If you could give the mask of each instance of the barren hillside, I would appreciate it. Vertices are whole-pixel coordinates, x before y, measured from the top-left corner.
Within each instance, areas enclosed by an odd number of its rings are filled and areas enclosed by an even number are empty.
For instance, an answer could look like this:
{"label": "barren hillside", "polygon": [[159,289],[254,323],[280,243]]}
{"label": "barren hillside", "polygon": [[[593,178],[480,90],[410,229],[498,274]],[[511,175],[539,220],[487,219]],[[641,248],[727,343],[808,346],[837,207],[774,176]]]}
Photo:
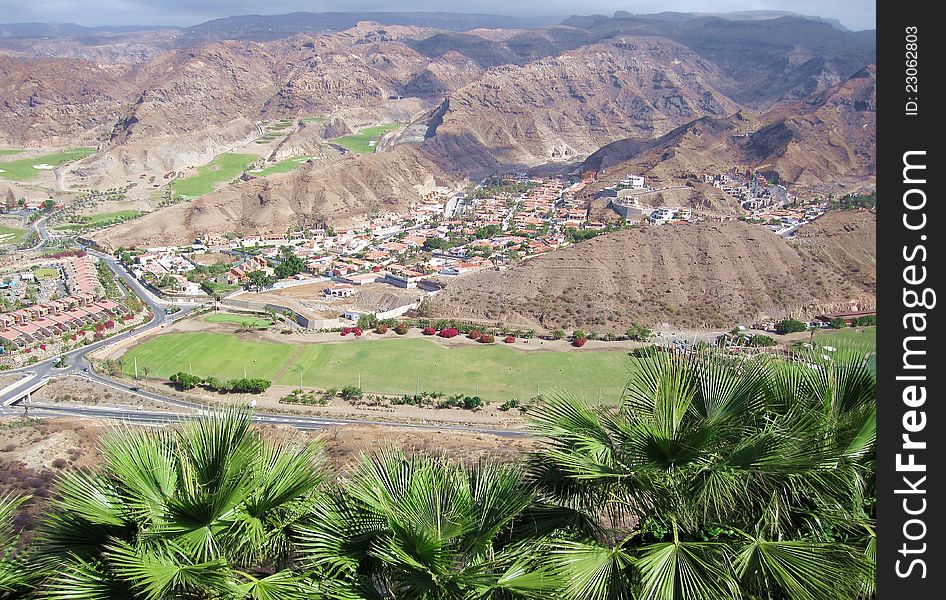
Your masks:
{"label": "barren hillside", "polygon": [[583,164],[583,170],[599,171],[602,182],[621,178],[626,172],[643,173],[656,180],[672,181],[703,173],[720,173],[734,166],[746,169],[760,168],[778,173],[781,180],[805,189],[836,193],[860,187],[871,180],[875,172],[876,90],[875,68],[871,64],[844,82],[800,101],[777,106],[760,115],[745,111],[722,118],[706,117],[695,120],[658,138],[634,137],[608,144],[590,156]]}
{"label": "barren hillside", "polygon": [[867,210],[833,211],[799,229],[792,243],[800,252],[807,255],[812,259],[839,272],[846,273],[852,281],[867,289],[876,289],[876,212]]}
{"label": "barren hillside", "polygon": [[[805,315],[842,306],[872,304],[876,293],[873,284],[847,267],[853,259],[838,257],[829,250],[817,257],[761,227],[737,221],[670,226],[644,227],[600,236],[565,249],[523,261],[504,271],[487,271],[448,281],[448,288],[433,299],[433,310],[437,316],[477,319],[547,329],[581,327],[598,332],[622,332],[634,320],[652,325],[668,322],[681,326],[724,328],[762,318],[792,314]],[[830,226],[814,226],[804,237],[814,246],[837,230],[847,231],[841,223],[852,219],[869,235],[871,231],[870,220],[855,212],[830,216]],[[866,241],[858,246],[866,253],[873,247]],[[856,259],[863,264],[868,258],[861,256]]]}
{"label": "barren hillside", "polygon": [[106,230],[96,236],[96,240],[108,247],[153,245],[159,243],[188,243],[198,236],[211,232],[229,231],[249,233],[285,231],[286,227],[327,223],[339,226],[348,224],[354,216],[367,214],[375,210],[404,210],[436,185],[451,182],[443,179],[443,170],[414,146],[402,146],[395,151],[359,156],[350,155],[325,165],[303,165],[294,172],[234,184],[192,202],[177,204]]}

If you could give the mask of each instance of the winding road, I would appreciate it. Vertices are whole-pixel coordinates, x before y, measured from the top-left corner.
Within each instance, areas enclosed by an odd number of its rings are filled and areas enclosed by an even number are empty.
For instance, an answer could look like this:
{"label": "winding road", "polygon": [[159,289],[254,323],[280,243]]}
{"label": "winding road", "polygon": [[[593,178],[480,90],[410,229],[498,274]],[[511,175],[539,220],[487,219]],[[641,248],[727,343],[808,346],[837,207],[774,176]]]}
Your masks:
{"label": "winding road", "polygon": [[[189,315],[197,306],[177,304],[181,309],[172,315],[164,314],[168,304],[161,301],[146,289],[111,256],[88,249],[89,253],[105,262],[118,278],[150,308],[154,318],[149,322],[106,339],[64,353],[65,366],[56,367],[59,358],[51,358],[26,367],[5,372],[24,376],[0,391],[0,416],[13,415],[37,417],[70,416],[109,419],[130,423],[154,426],[177,422],[208,410],[206,405],[166,396],[115,380],[94,371],[88,355],[92,352],[150,330],[164,327]],[[138,397],[182,409],[182,412],[164,411],[150,411],[113,407],[48,404],[34,403],[28,396],[47,383],[50,378],[64,376],[77,377],[121,391],[131,397]],[[344,425],[370,425],[435,431],[452,430],[512,437],[530,435],[527,431],[481,428],[461,425],[410,423],[353,419],[335,419],[255,412],[252,419],[259,423],[288,425],[301,430],[318,430]]]}

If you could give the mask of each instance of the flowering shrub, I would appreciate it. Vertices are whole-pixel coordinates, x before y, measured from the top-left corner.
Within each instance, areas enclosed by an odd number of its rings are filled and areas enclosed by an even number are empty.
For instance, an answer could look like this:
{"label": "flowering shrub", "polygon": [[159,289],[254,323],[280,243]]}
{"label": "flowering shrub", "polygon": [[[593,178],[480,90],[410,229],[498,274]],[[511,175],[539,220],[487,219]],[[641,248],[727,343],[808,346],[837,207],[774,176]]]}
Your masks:
{"label": "flowering shrub", "polygon": [[493,335],[483,334],[476,340],[480,343],[489,344],[494,343],[495,339]]}
{"label": "flowering shrub", "polygon": [[344,327],[341,332],[340,335],[342,336],[346,336],[351,333],[352,333],[352,328],[350,327]]}
{"label": "flowering shrub", "polygon": [[23,352],[28,354],[32,352],[32,349],[28,348],[26,348]]}
{"label": "flowering shrub", "polygon": [[455,328],[446,328],[441,330],[437,335],[443,338],[452,338],[457,336],[460,332]]}
{"label": "flowering shrub", "polygon": [[109,320],[104,323],[104,328],[109,330],[114,328],[115,327],[115,323],[113,320]]}
{"label": "flowering shrub", "polygon": [[437,333],[435,328],[431,326],[428,326],[423,328],[422,333],[424,335],[431,336],[429,335],[434,335]]}
{"label": "flowering shrub", "polygon": [[363,333],[363,329],[360,327],[354,327],[351,331],[356,337],[360,337]]}
{"label": "flowering shrub", "polygon": [[42,350],[46,350],[47,349],[47,345],[45,344],[40,344],[39,348]]}
{"label": "flowering shrub", "polygon": [[409,324],[402,322],[396,325],[394,329],[395,333],[399,335],[403,335],[407,333],[409,329]]}
{"label": "flowering shrub", "polygon": [[477,340],[481,338],[483,334],[482,333],[482,332],[476,329],[470,331],[468,335],[469,339]]}
{"label": "flowering shrub", "polygon": [[511,335],[509,335],[504,338],[504,342],[508,344],[514,343],[515,341],[515,337]]}
{"label": "flowering shrub", "polygon": [[375,329],[375,333],[381,334],[385,334],[388,330],[387,326],[383,324],[379,324]]}
{"label": "flowering shrub", "polygon": [[584,346],[586,342],[586,338],[580,337],[579,338],[575,338],[572,343],[573,346],[579,348]]}

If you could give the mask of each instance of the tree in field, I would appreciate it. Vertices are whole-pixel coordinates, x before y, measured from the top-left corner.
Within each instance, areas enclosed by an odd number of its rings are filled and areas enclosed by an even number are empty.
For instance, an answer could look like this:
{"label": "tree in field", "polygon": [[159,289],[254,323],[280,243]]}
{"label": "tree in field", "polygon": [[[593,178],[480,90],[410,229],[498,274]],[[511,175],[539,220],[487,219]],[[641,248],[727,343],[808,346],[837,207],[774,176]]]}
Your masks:
{"label": "tree in field", "polygon": [[103,440],[103,463],[96,471],[70,471],[60,482],[59,493],[41,533],[40,556],[56,569],[40,588],[43,599],[123,598],[140,599],[186,598],[197,599],[239,598],[299,600],[318,597],[315,582],[293,568],[300,519],[312,512],[322,482],[319,447],[266,442],[250,428],[250,413],[234,409],[190,421],[177,430],[116,429]]}
{"label": "tree in field", "polygon": [[378,319],[374,314],[366,313],[359,316],[356,324],[365,331],[376,328],[378,324]]}
{"label": "tree in field", "polygon": [[784,319],[776,324],[775,330],[777,334],[784,335],[790,333],[807,331],[808,327],[805,323],[795,319]]}
{"label": "tree in field", "polygon": [[274,270],[274,274],[277,279],[282,279],[290,277],[302,272],[305,270],[305,261],[296,255],[290,246],[281,246],[279,254],[279,263]]}
{"label": "tree in field", "polygon": [[203,383],[203,378],[183,372],[180,372],[173,374],[168,378],[171,382],[176,384],[182,390],[189,390]]}
{"label": "tree in field", "polygon": [[555,598],[552,592],[560,584],[542,567],[543,546],[533,543],[542,537],[545,513],[534,509],[534,492],[516,467],[483,462],[465,466],[438,457],[420,456],[407,457],[399,451],[366,456],[340,489],[332,491],[319,507],[303,536],[304,553],[312,567],[330,576],[322,582],[328,598],[396,598],[405,600],[482,598],[486,599]]}
{"label": "tree in field", "polygon": [[268,275],[263,271],[259,270],[251,271],[248,275],[250,286],[259,292],[273,285],[274,281],[272,277]]}
{"label": "tree in field", "polygon": [[550,552],[550,568],[564,581],[563,596],[575,600],[642,598],[659,600],[700,599],[837,600],[872,596],[875,539],[873,518],[876,375],[862,353],[845,351],[828,358],[815,353],[790,362],[767,356],[737,359],[714,353],[684,355],[665,351],[640,359],[620,406],[610,407],[569,396],[543,400],[527,414],[547,441],[533,460],[532,474],[547,500],[583,511],[602,527],[596,534],[560,540]]}
{"label": "tree in field", "polygon": [[653,337],[653,332],[647,327],[634,321],[625,333],[626,337],[631,340],[645,342],[649,340]]}

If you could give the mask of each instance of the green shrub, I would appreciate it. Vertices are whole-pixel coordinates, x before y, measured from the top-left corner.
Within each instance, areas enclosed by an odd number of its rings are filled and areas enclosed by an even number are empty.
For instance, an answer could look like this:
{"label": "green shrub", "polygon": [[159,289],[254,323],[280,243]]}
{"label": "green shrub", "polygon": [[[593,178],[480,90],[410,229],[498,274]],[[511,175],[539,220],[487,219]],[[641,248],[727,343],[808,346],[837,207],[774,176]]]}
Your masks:
{"label": "green shrub", "polygon": [[776,324],[775,332],[781,335],[791,333],[807,331],[808,327],[805,323],[795,319],[784,319]]}

